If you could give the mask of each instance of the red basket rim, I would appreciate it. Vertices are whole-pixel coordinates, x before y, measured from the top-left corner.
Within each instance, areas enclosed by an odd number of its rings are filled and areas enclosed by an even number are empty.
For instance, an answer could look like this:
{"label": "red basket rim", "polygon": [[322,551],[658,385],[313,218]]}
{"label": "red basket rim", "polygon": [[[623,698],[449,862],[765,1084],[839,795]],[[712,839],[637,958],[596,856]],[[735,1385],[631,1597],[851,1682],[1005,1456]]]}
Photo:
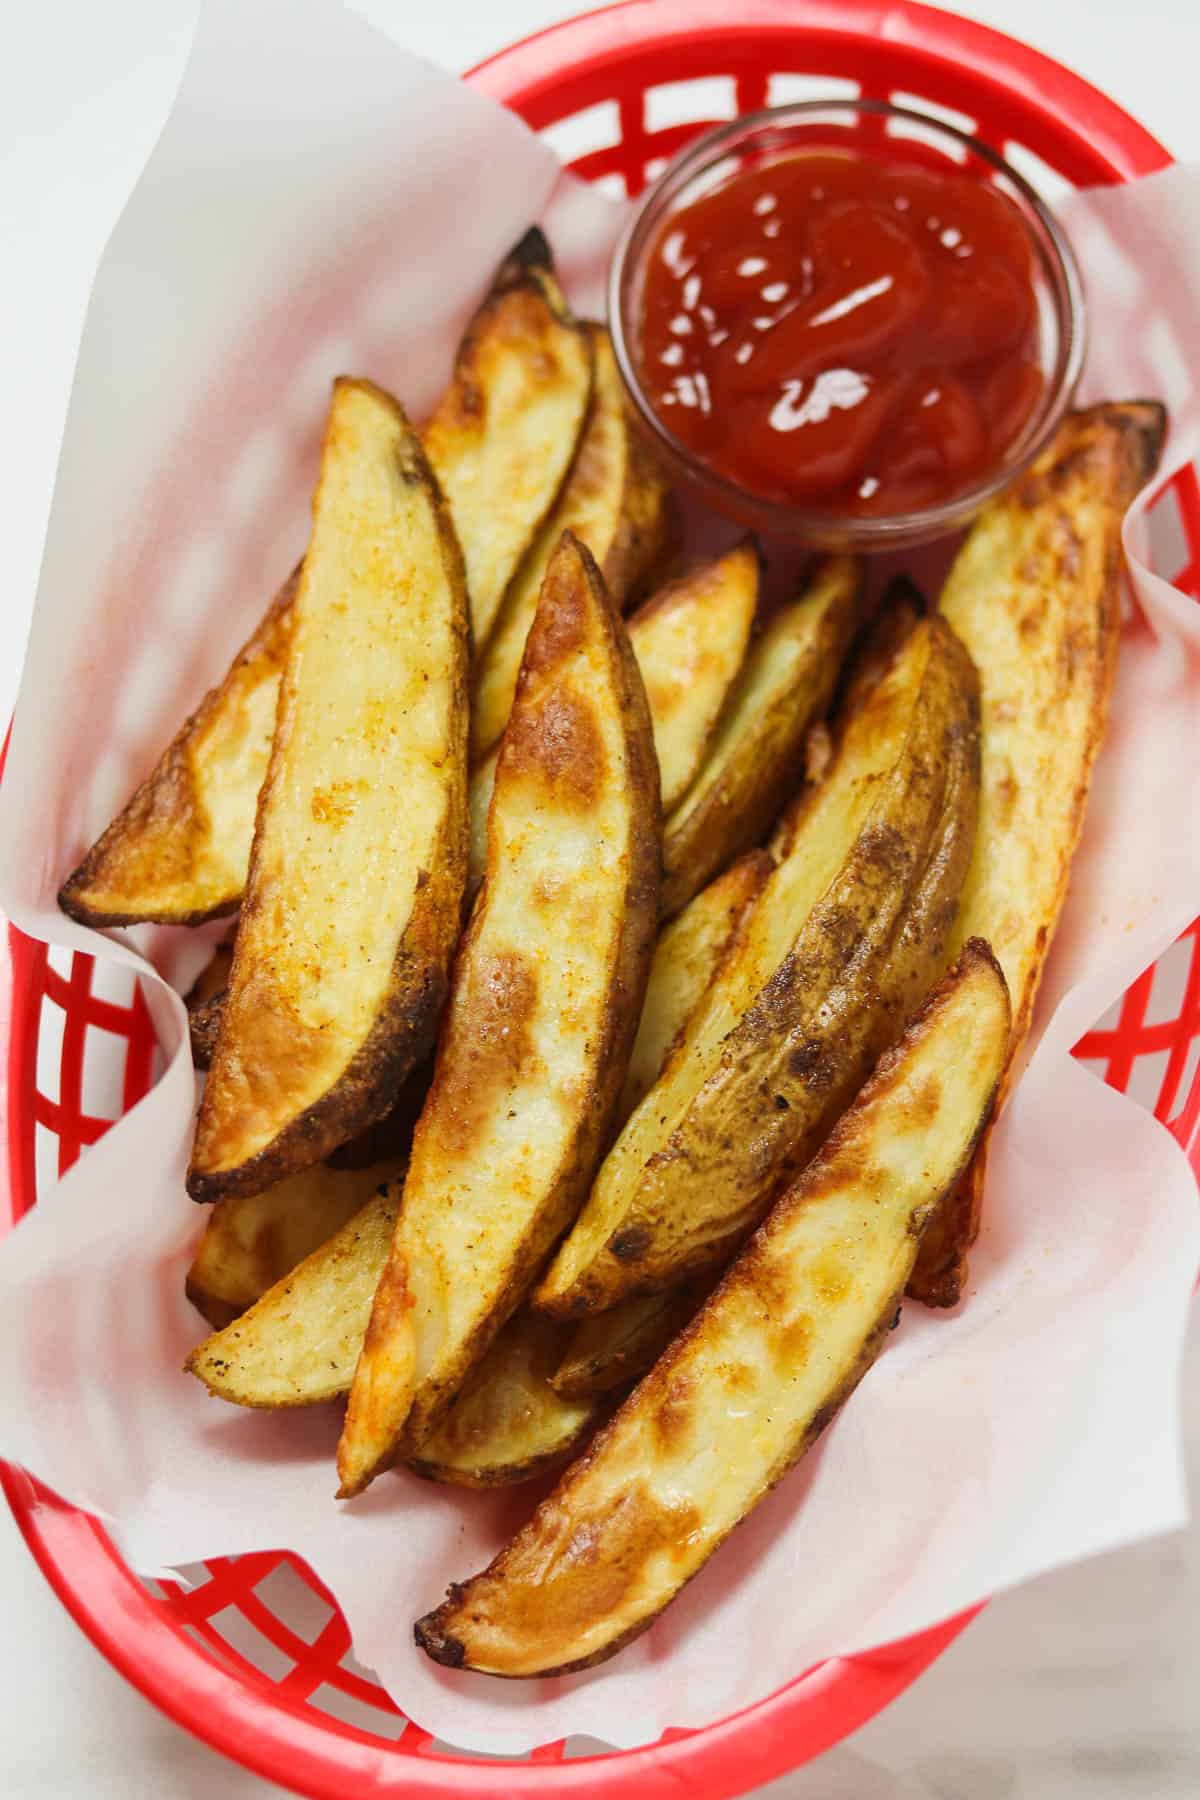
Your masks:
{"label": "red basket rim", "polygon": [[[0,1485],[31,1553],[60,1601],[100,1652],[156,1707],[201,1740],[257,1773],[318,1800],[341,1800],[351,1779],[357,1792],[438,1800],[447,1794],[496,1793],[496,1763],[395,1750],[288,1699],[272,1687],[261,1692],[216,1662],[145,1592],[97,1520],[63,1501],[20,1469],[0,1463]],[[590,72],[621,61],[632,46],[667,48],[703,37],[712,45],[735,41],[749,28],[787,43],[801,26],[809,36],[886,38],[942,68],[972,64],[1032,113],[1044,113],[1049,99],[1078,145],[1119,181],[1165,169],[1174,159],[1166,148],[1117,103],[1060,63],[1004,33],[915,0],[738,0],[623,0],[530,35],[474,66],[465,79],[538,125],[549,123],[549,106],[562,98],[566,70],[586,63]],[[504,1791],[518,1800],[549,1794],[592,1795],[618,1787],[631,1798],[675,1796],[686,1779],[699,1800],[723,1800],[778,1777],[826,1750],[870,1719],[922,1674],[981,1609],[977,1606],[927,1630],[864,1656],[826,1661],[759,1702],[702,1729],[667,1733],[658,1743],[596,1757],[502,1763]],[[31,1008],[33,962],[45,949],[9,928],[13,1005],[6,1076],[8,1119],[24,1119],[37,1031]],[[10,1127],[7,1161],[14,1220],[33,1203],[32,1167]]]}

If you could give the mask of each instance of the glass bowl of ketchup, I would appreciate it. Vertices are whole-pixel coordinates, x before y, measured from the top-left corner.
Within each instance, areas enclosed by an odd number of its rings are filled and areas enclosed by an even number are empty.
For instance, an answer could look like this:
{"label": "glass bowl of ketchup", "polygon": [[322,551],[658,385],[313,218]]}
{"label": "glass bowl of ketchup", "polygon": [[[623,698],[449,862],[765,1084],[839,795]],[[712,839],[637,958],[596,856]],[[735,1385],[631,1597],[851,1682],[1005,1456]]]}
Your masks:
{"label": "glass bowl of ketchup", "polygon": [[643,425],[685,485],[723,513],[769,536],[830,548],[885,549],[930,539],[959,526],[1040,451],[1070,403],[1085,349],[1082,288],[1073,254],[1060,226],[1028,182],[989,146],[930,116],[883,102],[840,100],[794,104],[747,115],[698,139],[647,189],[616,247],[610,275],[609,326],[620,370]]}

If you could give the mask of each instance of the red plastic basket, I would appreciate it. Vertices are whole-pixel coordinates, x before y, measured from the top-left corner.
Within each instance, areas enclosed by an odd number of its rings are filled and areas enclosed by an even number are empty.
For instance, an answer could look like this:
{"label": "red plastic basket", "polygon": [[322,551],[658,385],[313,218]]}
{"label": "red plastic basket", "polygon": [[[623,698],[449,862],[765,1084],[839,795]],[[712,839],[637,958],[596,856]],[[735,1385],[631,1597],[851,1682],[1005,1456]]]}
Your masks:
{"label": "red plastic basket", "polygon": [[[329,1593],[297,1559],[274,1553],[215,1560],[168,1582],[135,1577],[102,1528],[12,1467],[0,1467],[5,1493],[29,1545],[59,1597],[106,1656],[171,1717],[243,1763],[309,1796],[580,1793],[675,1794],[685,1779],[696,1800],[720,1800],[769,1780],[838,1742],[912,1682],[969,1621],[970,1613],[869,1655],[821,1664],[757,1705],[698,1732],[669,1731],[653,1746],[601,1756],[560,1741],[498,1766],[456,1754],[406,1719],[352,1656],[347,1628]],[[1169,154],[1113,102],[1059,65],[1004,36],[937,10],[894,0],[636,0],[556,26],[488,60],[469,79],[547,134],[578,174],[631,195],[694,133],[733,113],[788,99],[848,91],[942,110],[1004,152],[1050,194],[1067,184],[1123,181],[1166,166]],[[12,991],[7,1085],[10,1223],[151,1085],[156,1045],[140,992],[115,988],[112,967],[52,950],[10,931]],[[1193,1155],[1200,1128],[1200,941],[1195,925],[1076,1049],[1106,1080],[1151,1105]],[[1159,495],[1152,517],[1161,571],[1200,598],[1200,492],[1189,468]]]}

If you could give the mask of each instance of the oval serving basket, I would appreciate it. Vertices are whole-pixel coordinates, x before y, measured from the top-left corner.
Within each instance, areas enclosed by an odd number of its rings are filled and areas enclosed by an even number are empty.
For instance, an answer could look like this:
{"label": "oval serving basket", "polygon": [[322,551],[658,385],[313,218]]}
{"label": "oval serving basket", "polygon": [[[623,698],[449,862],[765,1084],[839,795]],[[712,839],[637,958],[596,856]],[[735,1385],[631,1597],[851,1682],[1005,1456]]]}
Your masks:
{"label": "oval serving basket", "polygon": [[[696,1800],[720,1800],[770,1780],[839,1741],[910,1684],[970,1620],[970,1613],[869,1655],[821,1664],[753,1707],[699,1731],[672,1731],[638,1750],[595,1755],[595,1746],[556,1742],[502,1765],[465,1757],[407,1720],[352,1655],[348,1630],[329,1593],[295,1557],[273,1553],[210,1561],[175,1581],[145,1581],[127,1567],[102,1527],[11,1467],[0,1467],[7,1498],[33,1553],[64,1604],[105,1655],[159,1708],[228,1755],[305,1795],[675,1795],[684,1781]],[[635,194],[692,135],[737,113],[792,99],[861,93],[939,113],[1003,151],[1049,199],[1071,185],[1128,180],[1166,166],[1169,154],[1113,102],[1059,65],[1006,37],[943,12],[893,0],[634,0],[557,26],[492,57],[468,78],[546,135],[577,174],[619,194]],[[7,1062],[8,1194],[0,1194],[0,1229],[14,1222],[152,1083],[156,1048],[146,1005],[122,973],[83,955],[58,952],[10,931],[11,1012]],[[1153,1108],[1194,1156],[1200,1127],[1200,921],[1127,991],[1127,995],[1075,1051],[1108,1081]],[[1200,598],[1200,490],[1190,467],[1163,490],[1151,517],[1160,572]]]}

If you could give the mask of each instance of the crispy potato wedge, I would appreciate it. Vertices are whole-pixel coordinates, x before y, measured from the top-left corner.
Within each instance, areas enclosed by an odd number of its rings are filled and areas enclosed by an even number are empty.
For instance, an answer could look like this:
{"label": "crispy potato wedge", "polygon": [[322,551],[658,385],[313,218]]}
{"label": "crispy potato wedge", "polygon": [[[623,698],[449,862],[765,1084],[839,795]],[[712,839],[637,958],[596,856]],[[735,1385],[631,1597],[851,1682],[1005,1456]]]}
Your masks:
{"label": "crispy potato wedge", "polygon": [[290,644],[298,569],[281,588],[254,634],[237,654],[225,678],[188,718],[149,775],[64,884],[57,899],[63,910],[82,924],[102,927],[151,921],[191,926],[234,911],[240,903],[250,853],[257,801],[269,760],[281,674]]}
{"label": "crispy potato wedge", "polygon": [[[1093,764],[1103,737],[1120,636],[1121,529],[1125,511],[1157,466],[1167,421],[1157,403],[1102,404],[1070,416],[1032,469],[981,513],[951,570],[939,606],[978,664],[982,685],[982,782],[979,831],[962,901],[957,936],[986,935],[1003,967],[1013,997],[1013,1037],[1001,1104],[1015,1057],[1028,1031],[1043,966],[1056,926],[1084,816]],[[966,1275],[966,1250],[978,1232],[985,1164],[986,1140],[958,1191],[924,1239],[910,1291],[930,1305],[950,1306],[960,1298]]]}
{"label": "crispy potato wedge", "polygon": [[560,1318],[608,1308],[632,1293],[655,1291],[721,1263],[761,1219],[775,1189],[808,1161],[883,1049],[892,1043],[941,970],[974,835],[978,781],[978,683],[971,661],[943,620],[933,618],[914,628],[887,673],[865,696],[846,726],[833,769],[797,825],[788,853],[770,874],[734,945],[653,1086],[607,1156],[583,1210],[535,1294],[535,1304]]}
{"label": "crispy potato wedge", "polygon": [[756,547],[748,539],[721,556],[703,563],[656,593],[631,621],[630,633],[646,685],[654,725],[664,814],[679,802],[695,780],[732,687],[744,663],[758,601],[759,563]]}
{"label": "crispy potato wedge", "polygon": [[[188,1359],[187,1367],[217,1397],[246,1407],[270,1410],[321,1403],[348,1393],[369,1318],[374,1289],[385,1264],[401,1188],[394,1165],[339,1178],[326,1171],[307,1171],[269,1194],[223,1202],[213,1210],[214,1225],[226,1212],[239,1218],[225,1245],[232,1259],[210,1268],[217,1282],[241,1301]],[[522,1310],[510,1320],[410,1467],[430,1479],[470,1487],[509,1485],[549,1472],[567,1459],[597,1422],[598,1401],[558,1396],[548,1379],[564,1352],[565,1328]],[[309,1198],[290,1212],[278,1209],[271,1224],[282,1229],[265,1258],[258,1247],[231,1235],[262,1215],[263,1203],[302,1182],[310,1182]],[[290,1262],[284,1258],[301,1245],[302,1232],[319,1232],[323,1210],[331,1229]],[[250,1299],[241,1299],[270,1263],[281,1265]],[[356,1186],[350,1218],[334,1216]]]}
{"label": "crispy potato wedge", "polygon": [[780,807],[780,798],[792,790],[803,772],[807,729],[826,710],[833,695],[841,663],[861,620],[862,570],[857,560],[842,556],[822,559],[801,596],[778,613],[751,651],[722,714],[698,774],[664,823],[663,913],[673,914],[738,854],[762,841]]}
{"label": "crispy potato wedge", "polygon": [[[451,495],[455,526],[482,605],[496,600],[538,528],[571,461],[590,390],[590,338],[564,308],[541,233],[530,233],[504,262],[461,347],[452,384],[430,422],[439,479]],[[181,728],[149,776],[64,885],[58,900],[69,915],[93,927],[154,921],[193,925],[237,910],[244,890],[260,791],[270,759],[280,678],[290,640],[299,569],[287,581],[225,677]],[[633,564],[656,529],[653,478],[631,459],[624,551],[611,547],[611,573],[620,578],[625,554]]]}
{"label": "crispy potato wedge", "polygon": [[345,1225],[381,1185],[398,1178],[405,1165],[399,1161],[351,1170],[337,1170],[321,1165],[306,1169],[262,1193],[225,1199],[209,1209],[206,1225],[185,1282],[188,1297],[214,1329],[221,1329],[253,1304]]}
{"label": "crispy potato wedge", "polygon": [[388,1109],[405,1077],[432,1045],[458,933],[467,862],[467,618],[461,559],[448,516],[422,452],[397,403],[372,384],[342,379],[335,384],[314,508],[313,534],[297,593],[291,646],[280,692],[278,725],[262,797],[225,1003],[199,1117],[187,1186],[196,1200],[261,1191],[356,1135]]}
{"label": "crispy potato wedge", "polygon": [[593,1397],[578,1400],[560,1395],[549,1381],[562,1356],[565,1340],[564,1328],[523,1308],[513,1315],[469,1376],[463,1389],[407,1467],[434,1481],[475,1488],[510,1485],[548,1473],[569,1459],[596,1424],[599,1409]]}
{"label": "crispy potato wedge", "polygon": [[[628,622],[629,637],[645,686],[662,780],[680,781],[701,762],[716,714],[728,695],[743,660],[757,593],[758,560],[748,545],[740,545],[726,556],[704,564],[648,602]],[[469,886],[472,892],[483,876],[487,846],[487,818],[495,776],[498,746],[472,770],[470,784],[471,849]],[[693,691],[690,697],[679,681],[680,669],[686,670]]]}
{"label": "crispy potato wedge", "polygon": [[416,1625],[416,1640],[438,1663],[512,1678],[561,1673],[599,1663],[645,1629],[830,1422],[883,1348],[927,1222],[967,1162],[991,1107],[1005,1052],[1009,1019],[1004,977],[985,946],[972,939],[958,964],[875,1071],[818,1156],[787,1191],[701,1311],[490,1567],[461,1586]]}
{"label": "crispy potato wedge", "polygon": [[586,544],[600,568],[614,604],[623,608],[661,557],[668,535],[671,496],[663,475],[631,421],[607,330],[599,324],[588,324],[595,364],[591,404],[575,458],[559,498],[525,555],[504,596],[491,636],[478,654],[473,672],[471,755],[481,760],[498,742],[510,713],[525,645],[547,567],[564,530],[570,530]]}
{"label": "crispy potato wedge", "polygon": [[530,1285],[553,1242],[571,1220],[592,1174],[623,1080],[644,994],[656,927],[659,829],[657,770],[643,685],[625,632],[588,550],[566,533],[547,573],[500,756],[489,818],[487,873],[456,963],[431,1092],[417,1127],[401,1211],[352,1390],[338,1461],[342,1496],[358,1493],[389,1461],[416,1453]]}
{"label": "crispy potato wedge", "polygon": [[314,1404],[347,1393],[369,1320],[376,1286],[386,1259],[399,1199],[400,1183],[382,1184],[339,1230],[273,1286],[234,1321],[205,1340],[191,1353],[185,1365],[215,1396],[245,1407],[271,1409]]}
{"label": "crispy potato wedge", "polygon": [[549,1380],[555,1391],[565,1398],[582,1401],[600,1397],[643,1376],[699,1309],[711,1291],[716,1277],[695,1278],[665,1292],[634,1296],[609,1310],[586,1318],[573,1330],[562,1358]]}
{"label": "crispy potato wedge", "polygon": [[751,851],[700,892],[678,916],[663,927],[657,939],[638,1030],[616,1114],[617,1123],[624,1123],[657,1079],[678,1036],[699,1004],[732,940],[739,921],[760,892],[773,866],[767,852]]}
{"label": "crispy potato wedge", "polygon": [[446,499],[463,549],[475,654],[486,645],[506,591],[544,518],[552,507],[575,456],[591,396],[593,379],[593,340],[586,327],[572,317],[554,275],[551,253],[542,232],[532,227],[506,260],[461,341],[452,380],[422,432],[425,451]]}

